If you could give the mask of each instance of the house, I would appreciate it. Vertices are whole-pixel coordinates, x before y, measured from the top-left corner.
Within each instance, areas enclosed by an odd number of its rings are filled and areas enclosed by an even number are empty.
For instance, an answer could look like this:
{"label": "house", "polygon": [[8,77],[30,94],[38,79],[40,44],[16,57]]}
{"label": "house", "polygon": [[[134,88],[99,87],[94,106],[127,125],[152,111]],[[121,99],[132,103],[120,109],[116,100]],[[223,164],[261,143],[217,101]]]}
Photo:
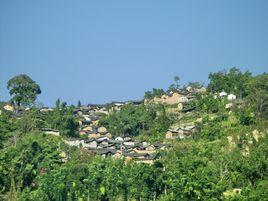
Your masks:
{"label": "house", "polygon": [[155,149],[154,145],[148,145],[145,149],[145,150],[150,151],[154,151]]}
{"label": "house", "polygon": [[93,131],[93,127],[91,126],[87,126],[82,129],[84,131]]}
{"label": "house", "polygon": [[156,152],[156,150],[154,149],[152,150],[140,149],[140,147],[136,147],[138,148],[134,148],[133,151],[134,153],[143,154],[151,154]]}
{"label": "house", "polygon": [[98,138],[97,141],[99,143],[103,143],[103,142],[108,144],[108,141],[111,139],[109,138],[105,136],[105,137]]}
{"label": "house", "polygon": [[197,88],[199,87],[193,87],[189,86],[185,89],[191,93],[199,94],[204,93],[206,92],[206,88],[205,87],[201,87]]}
{"label": "house", "polygon": [[119,107],[124,105],[126,103],[122,102],[113,102],[111,103],[115,106],[118,106]]}
{"label": "house", "polygon": [[124,141],[123,144],[129,146],[134,146],[135,144],[135,142],[131,141]]}
{"label": "house", "polygon": [[116,149],[106,148],[104,149],[98,149],[98,154],[99,154],[103,157],[111,156],[115,154],[116,153]]}
{"label": "house", "polygon": [[121,152],[118,152],[118,151],[111,157],[118,159],[122,158],[123,157]]}
{"label": "house", "polygon": [[88,124],[92,123],[91,122],[91,120],[89,116],[89,115],[82,115],[84,118],[84,122]]}
{"label": "house", "polygon": [[236,98],[237,97],[233,94],[228,94],[227,99],[230,100],[235,100]]}
{"label": "house", "polygon": [[187,103],[189,101],[188,97],[184,96],[182,96],[178,98],[178,102],[181,103]]}
{"label": "house", "polygon": [[115,140],[119,141],[123,141],[125,140],[121,137],[116,137]]}
{"label": "house", "polygon": [[171,131],[173,130],[168,130],[165,135],[165,138],[168,139],[174,139],[174,135],[178,132]]}
{"label": "house", "polygon": [[98,130],[99,133],[102,134],[106,134],[107,133],[107,129],[104,127],[99,127]]}
{"label": "house", "polygon": [[120,145],[124,142],[123,141],[115,140],[110,139],[107,141],[111,144],[116,144]]}
{"label": "house", "polygon": [[179,130],[180,136],[179,134],[180,139],[184,139],[185,138],[190,137],[190,136],[195,130],[195,125],[186,125],[184,126],[179,128]]}
{"label": "house", "polygon": [[186,138],[186,134],[184,134],[184,132],[181,128],[177,128],[179,129],[173,130],[169,129],[166,134],[166,139],[182,139]]}
{"label": "house", "polygon": [[165,149],[167,145],[162,143],[154,143],[154,147],[157,149]]}
{"label": "house", "polygon": [[168,105],[172,104],[185,103],[189,101],[187,97],[187,94],[180,92],[173,92],[169,95],[163,95],[161,98],[162,103],[164,104],[168,104]]}
{"label": "house", "polygon": [[96,140],[94,139],[89,140],[85,141],[86,145],[83,147],[90,148],[97,148],[98,144]]}
{"label": "house", "polygon": [[138,163],[140,163],[153,164],[154,160],[155,160],[156,156],[155,154],[141,153],[124,153],[124,155],[127,161],[128,160],[133,159]]}
{"label": "house", "polygon": [[184,125],[180,127],[175,129],[168,129],[165,136],[167,140],[168,139],[184,139],[190,137],[193,132],[195,132],[195,125]]}
{"label": "house", "polygon": [[107,108],[101,108],[99,109],[98,109],[94,112],[97,113],[108,115],[110,113],[105,109]]}
{"label": "house", "polygon": [[79,133],[80,137],[82,135],[86,135],[87,134],[86,131],[80,130]]}
{"label": "house", "polygon": [[233,107],[233,103],[228,103],[225,105],[225,109],[229,110],[230,109]]}
{"label": "house", "polygon": [[56,136],[60,136],[60,134],[59,130],[48,128],[42,128],[44,129],[40,129],[46,134],[48,134]]}
{"label": "house", "polygon": [[110,143],[106,144],[98,144],[97,148],[103,149],[106,148],[113,149],[117,149],[117,146],[116,146],[112,144],[108,144]]}
{"label": "house", "polygon": [[3,107],[3,108],[8,111],[13,112],[14,111],[14,107],[12,105],[8,104]]}
{"label": "house", "polygon": [[71,146],[75,146],[79,147],[82,146],[83,148],[84,140],[74,140],[72,141],[64,140],[65,143]]}
{"label": "house", "polygon": [[124,136],[123,138],[124,142],[128,142],[132,140],[131,139],[129,136]]}
{"label": "house", "polygon": [[45,112],[53,111],[53,108],[44,107],[40,109],[40,112],[44,113]]}
{"label": "house", "polygon": [[227,93],[223,91],[219,93],[220,98],[221,97],[223,97],[227,96]]}
{"label": "house", "polygon": [[96,132],[93,133],[88,135],[88,139],[96,138],[96,139],[101,137],[102,136],[98,133],[94,133]]}

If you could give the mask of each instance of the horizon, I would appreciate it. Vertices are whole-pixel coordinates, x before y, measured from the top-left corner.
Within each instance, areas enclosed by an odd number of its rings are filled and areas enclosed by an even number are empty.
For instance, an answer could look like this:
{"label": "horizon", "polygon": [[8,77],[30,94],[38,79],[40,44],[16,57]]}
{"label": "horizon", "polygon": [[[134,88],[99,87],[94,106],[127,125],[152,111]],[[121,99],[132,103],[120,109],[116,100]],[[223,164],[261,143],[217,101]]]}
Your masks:
{"label": "horizon", "polygon": [[34,1],[30,0],[26,2],[0,2],[0,100],[7,101],[11,98],[6,87],[8,79],[20,74],[27,74],[39,85],[42,91],[37,100],[47,106],[54,106],[57,98],[75,106],[80,99],[82,105],[90,103],[101,104],[117,101],[138,100],[143,98],[144,92],[156,88],[166,89],[173,81],[173,77],[177,75],[181,78],[180,84],[183,85],[190,81],[197,81],[207,84],[209,73],[236,67],[243,71],[249,70],[254,75],[267,72],[268,66],[268,45],[267,1],[227,1],[223,2],[215,1],[197,2],[191,1],[149,2],[130,2],[118,1],[105,3],[82,1],[75,3],[59,1]]}

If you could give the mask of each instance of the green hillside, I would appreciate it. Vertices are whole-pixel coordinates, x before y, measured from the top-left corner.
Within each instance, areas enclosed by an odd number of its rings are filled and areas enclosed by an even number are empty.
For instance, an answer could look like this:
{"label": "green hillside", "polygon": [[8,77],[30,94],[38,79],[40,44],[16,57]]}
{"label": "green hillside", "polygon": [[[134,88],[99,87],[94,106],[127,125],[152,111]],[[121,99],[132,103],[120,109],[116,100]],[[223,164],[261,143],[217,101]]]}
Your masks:
{"label": "green hillside", "polygon": [[45,107],[35,102],[37,95],[41,93],[40,86],[26,75],[20,75],[13,78],[8,82],[11,98],[8,103],[2,102],[0,106],[0,200],[58,201],[77,200],[81,201],[96,200],[108,201],[125,200],[168,200],[268,200],[268,74],[253,75],[249,72],[242,72],[235,67],[227,71],[222,71],[209,74],[209,81],[208,86],[195,82],[180,87],[180,78],[175,75],[174,82],[167,90],[161,89],[155,89],[145,92],[144,99],[137,101],[115,102],[102,105],[81,105],[80,100],[77,106],[67,104],[58,99],[54,107]]}

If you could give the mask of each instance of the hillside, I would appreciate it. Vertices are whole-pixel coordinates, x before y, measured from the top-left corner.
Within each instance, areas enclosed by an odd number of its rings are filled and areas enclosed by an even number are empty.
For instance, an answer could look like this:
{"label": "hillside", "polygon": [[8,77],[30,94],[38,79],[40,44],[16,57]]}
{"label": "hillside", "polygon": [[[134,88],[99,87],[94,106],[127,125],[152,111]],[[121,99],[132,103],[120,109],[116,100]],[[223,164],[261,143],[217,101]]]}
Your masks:
{"label": "hillside", "polygon": [[174,83],[167,90],[157,89],[145,92],[144,99],[139,101],[115,102],[100,105],[94,104],[82,105],[80,100],[76,106],[67,104],[58,99],[54,107],[46,107],[35,104],[36,96],[41,93],[40,86],[24,74],[11,79],[9,84],[11,99],[8,103],[0,103],[0,200],[39,200],[43,201],[78,200],[202,200],[267,200],[268,194],[268,73],[253,76],[250,72],[241,72],[238,68],[233,68],[228,71],[220,71],[209,75],[209,83],[206,87],[196,81],[184,86],[179,86],[179,77],[175,76]]}

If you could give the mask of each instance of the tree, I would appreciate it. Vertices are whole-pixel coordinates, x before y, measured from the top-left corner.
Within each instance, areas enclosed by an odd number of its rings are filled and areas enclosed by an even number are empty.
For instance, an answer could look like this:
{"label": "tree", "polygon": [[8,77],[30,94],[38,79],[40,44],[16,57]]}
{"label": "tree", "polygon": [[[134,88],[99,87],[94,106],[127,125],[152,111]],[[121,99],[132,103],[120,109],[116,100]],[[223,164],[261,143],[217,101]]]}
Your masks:
{"label": "tree", "polygon": [[70,137],[76,137],[77,135],[77,131],[79,126],[77,118],[76,119],[73,115],[73,108],[71,107],[66,107],[66,102],[62,102],[62,104],[59,99],[58,99],[56,103],[56,109],[47,113],[43,115],[44,121],[46,123],[46,127],[52,128],[54,129],[58,129],[62,135]]}
{"label": "tree", "polygon": [[251,72],[247,71],[243,73],[237,68],[233,67],[228,71],[225,70],[214,73],[210,73],[208,79],[209,77],[210,82],[207,88],[209,92],[214,92],[212,93],[224,91],[228,93],[234,93],[239,96],[239,99],[248,95],[247,93],[246,86],[251,77]]}
{"label": "tree", "polygon": [[153,97],[153,95],[151,91],[146,91],[144,95],[144,98],[147,99],[152,99]]}
{"label": "tree", "polygon": [[259,75],[251,79],[249,83],[248,84],[249,97],[248,98],[250,103],[253,107],[258,115],[259,116],[268,116],[268,75],[266,72],[265,74]]}
{"label": "tree", "polygon": [[77,107],[81,107],[81,101],[79,99],[77,106]]}
{"label": "tree", "polygon": [[22,74],[12,78],[8,81],[7,88],[8,89],[11,96],[13,96],[11,100],[13,103],[19,107],[22,106],[28,106],[32,104],[33,104],[36,99],[38,94],[41,94],[41,90],[38,84],[34,81],[27,75],[26,74]]}
{"label": "tree", "polygon": [[170,126],[171,120],[167,116],[164,110],[164,106],[151,106],[139,105],[137,106],[132,104],[128,104],[123,106],[120,111],[113,112],[108,116],[101,118],[99,124],[106,127],[114,135],[126,135],[126,134],[134,136],[145,134],[149,135],[162,133]]}
{"label": "tree", "polygon": [[173,83],[169,86],[167,91],[169,92],[174,91],[178,91],[180,86],[179,83],[180,79],[179,76],[174,76],[174,82],[176,83]]}
{"label": "tree", "polygon": [[165,92],[163,89],[161,89],[153,88],[152,91],[146,91],[144,97],[146,99],[153,99],[155,97],[159,98],[166,93]]}
{"label": "tree", "polygon": [[60,109],[61,102],[59,98],[56,100],[55,106],[56,104],[56,109]]}
{"label": "tree", "polygon": [[198,89],[204,86],[203,85],[203,84],[199,82],[188,82],[188,87],[197,88]]}
{"label": "tree", "polygon": [[174,79],[175,84],[176,82],[176,88],[178,91],[179,87],[179,83],[180,79],[179,76],[175,76]]}

